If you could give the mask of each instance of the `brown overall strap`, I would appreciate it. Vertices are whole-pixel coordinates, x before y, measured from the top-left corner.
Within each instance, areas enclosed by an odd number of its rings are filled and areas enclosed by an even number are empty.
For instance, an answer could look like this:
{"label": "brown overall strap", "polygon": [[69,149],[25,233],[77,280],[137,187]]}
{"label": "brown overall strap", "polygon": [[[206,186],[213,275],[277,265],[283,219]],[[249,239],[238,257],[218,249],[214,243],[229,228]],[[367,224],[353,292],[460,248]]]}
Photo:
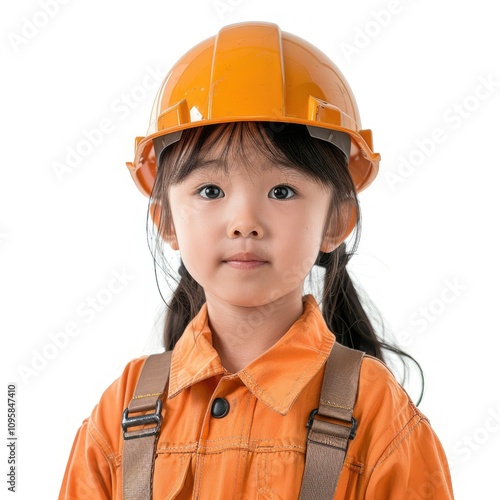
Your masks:
{"label": "brown overall strap", "polygon": [[[122,426],[124,439],[122,459],[122,488],[124,500],[151,500],[154,465],[157,441],[162,421],[162,398],[168,383],[172,352],[164,352],[164,353],[151,355],[146,360],[143,367],[130,404],[123,412]],[[131,413],[141,413],[136,416],[130,416]]]}
{"label": "brown overall strap", "polygon": [[364,353],[360,351],[354,350],[335,342],[326,364],[321,393],[319,408],[311,413],[308,425],[309,431],[307,442],[305,470],[299,500],[333,500],[339,476],[344,462],[349,440],[355,437],[357,422],[352,416],[353,409],[357,394],[359,374],[361,363]]}

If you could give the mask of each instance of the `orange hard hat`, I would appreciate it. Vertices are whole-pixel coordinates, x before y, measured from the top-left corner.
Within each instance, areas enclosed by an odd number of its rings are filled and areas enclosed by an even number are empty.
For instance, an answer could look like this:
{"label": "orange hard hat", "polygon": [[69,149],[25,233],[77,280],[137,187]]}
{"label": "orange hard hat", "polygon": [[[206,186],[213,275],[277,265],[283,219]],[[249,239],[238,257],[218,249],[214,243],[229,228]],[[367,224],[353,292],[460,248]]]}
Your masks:
{"label": "orange hard hat", "polygon": [[349,160],[349,168],[357,193],[368,186],[377,175],[380,155],[373,152],[371,129],[361,129],[359,113],[355,99],[347,82],[335,64],[322,52],[305,40],[281,30],[275,23],[247,22],[225,26],[217,35],[202,42],[190,50],[177,62],[164,79],[153,105],[150,126],[145,137],[136,137],[135,160],[127,165],[136,184],[145,195],[149,196],[155,179],[158,159],[165,148],[180,139],[182,130],[203,125],[242,121],[260,121],[305,124],[308,128],[310,135],[333,143],[343,150]]}

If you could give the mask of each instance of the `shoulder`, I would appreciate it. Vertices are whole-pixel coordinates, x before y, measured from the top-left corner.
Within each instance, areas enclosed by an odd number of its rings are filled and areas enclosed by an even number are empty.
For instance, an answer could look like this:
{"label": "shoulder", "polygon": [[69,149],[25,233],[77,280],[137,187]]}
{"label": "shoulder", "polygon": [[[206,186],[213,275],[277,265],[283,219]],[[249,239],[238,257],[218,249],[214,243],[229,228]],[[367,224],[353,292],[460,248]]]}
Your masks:
{"label": "shoulder", "polygon": [[[59,498],[115,498],[113,491],[121,481],[121,477],[118,472],[121,463],[122,451],[122,444],[121,421],[123,410],[128,404],[133,394],[135,386],[146,357],[142,357],[131,361],[125,367],[122,373],[103,393],[98,403],[94,408],[89,418],[84,421],[76,435],[66,469]],[[120,491],[121,487],[116,490]]]}
{"label": "shoulder", "polygon": [[409,396],[384,363],[379,360],[365,355],[361,366],[357,400],[354,410],[354,415],[358,421],[358,428],[361,435],[358,444],[358,453],[364,456],[362,461],[373,466],[379,464],[389,455],[395,452],[400,447],[405,448],[405,442],[416,439],[420,440],[425,439],[422,434],[421,429],[432,438],[433,434],[428,420],[417,408]]}
{"label": "shoulder", "polygon": [[100,400],[98,405],[102,411],[113,408],[120,407],[123,412],[123,410],[131,399],[143,366],[147,356],[142,356],[144,357],[137,358],[127,363],[122,373],[104,392]]}
{"label": "shoulder", "polygon": [[143,356],[135,359],[127,363],[122,373],[103,393],[99,401],[93,410],[88,420],[88,431],[93,441],[98,445],[102,452],[110,458],[114,458],[120,451],[122,430],[121,427],[121,422],[123,411],[128,405],[132,397],[143,366],[147,356]]}
{"label": "shoulder", "polygon": [[418,411],[409,396],[394,376],[386,364],[378,359],[371,356],[365,355],[361,365],[358,392],[358,399],[366,408],[373,405],[380,406],[388,406],[394,409],[398,407],[408,408],[411,414]]}
{"label": "shoulder", "polygon": [[349,445],[345,462],[345,472],[339,484],[339,491],[345,491],[349,488],[353,488],[366,498],[384,498],[389,499],[431,497],[436,500],[453,498],[450,475],[446,457],[442,446],[426,417],[421,413],[384,363],[369,356],[365,356],[361,365],[357,399],[353,413],[358,423],[356,435]]}

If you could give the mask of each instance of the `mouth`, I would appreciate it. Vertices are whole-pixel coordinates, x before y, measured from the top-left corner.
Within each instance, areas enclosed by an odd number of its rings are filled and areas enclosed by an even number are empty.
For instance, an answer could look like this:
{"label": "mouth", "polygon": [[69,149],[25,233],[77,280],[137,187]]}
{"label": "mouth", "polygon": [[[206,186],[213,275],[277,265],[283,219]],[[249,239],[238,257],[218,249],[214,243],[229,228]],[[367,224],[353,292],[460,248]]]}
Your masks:
{"label": "mouth", "polygon": [[223,262],[231,267],[239,269],[255,269],[263,266],[269,262],[256,254],[244,252],[241,252],[224,259]]}

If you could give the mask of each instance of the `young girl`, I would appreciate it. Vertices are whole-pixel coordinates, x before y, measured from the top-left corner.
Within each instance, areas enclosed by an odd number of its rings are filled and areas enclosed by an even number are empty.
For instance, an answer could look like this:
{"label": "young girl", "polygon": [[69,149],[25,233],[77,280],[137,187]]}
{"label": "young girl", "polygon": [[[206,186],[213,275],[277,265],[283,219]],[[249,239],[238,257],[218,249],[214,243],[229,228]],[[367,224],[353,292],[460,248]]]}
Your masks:
{"label": "young girl", "polygon": [[[379,155],[373,152],[371,131],[361,129],[357,107],[350,88],[334,64],[314,46],[267,23],[248,23],[228,26],[184,55],[167,76],[155,102],[148,136],[137,140],[135,163],[128,165],[137,186],[150,197],[150,212],[157,230],[155,260],[168,270],[161,243],[166,243],[180,255],[179,282],[168,305],[164,331],[165,348],[173,351],[166,392],[159,395],[156,419],[144,421],[144,429],[159,428],[158,437],[152,435],[154,468],[151,487],[153,498],[245,499],[250,498],[299,498],[310,450],[310,426],[328,419],[316,418],[327,358],[336,343],[366,352],[361,364],[347,450],[339,478],[319,476],[317,464],[330,469],[322,450],[315,459],[311,492],[300,498],[322,498],[321,494],[338,499],[453,499],[446,456],[427,419],[420,413],[383,363],[383,348],[404,355],[378,339],[345,268],[353,250],[348,251],[345,241],[356,229],[360,216],[356,194],[369,185],[378,171]],[[150,479],[139,454],[125,457],[124,446],[142,439],[130,439],[128,410],[146,358],[131,361],[120,378],[108,388],[76,436],[59,498],[150,498],[134,484]],[[303,291],[312,276],[323,283],[317,299]],[[122,471],[125,460],[134,467]],[[358,375],[355,366],[346,371]]]}

